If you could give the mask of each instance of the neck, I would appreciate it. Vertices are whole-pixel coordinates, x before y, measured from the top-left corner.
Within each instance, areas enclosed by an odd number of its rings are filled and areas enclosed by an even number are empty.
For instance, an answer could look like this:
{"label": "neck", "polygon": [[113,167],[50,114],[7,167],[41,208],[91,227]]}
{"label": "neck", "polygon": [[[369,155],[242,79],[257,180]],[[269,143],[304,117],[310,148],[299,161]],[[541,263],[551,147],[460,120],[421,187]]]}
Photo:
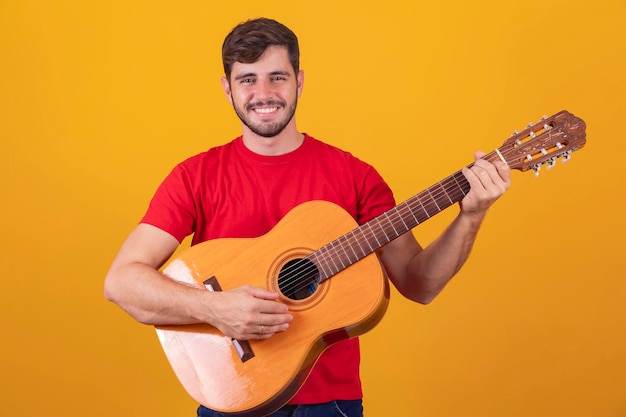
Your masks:
{"label": "neck", "polygon": [[304,135],[296,130],[295,126],[291,128],[287,127],[278,135],[271,137],[266,137],[260,136],[251,131],[244,125],[243,132],[243,142],[246,147],[253,152],[261,155],[272,156],[282,155],[293,151],[299,147],[304,141]]}

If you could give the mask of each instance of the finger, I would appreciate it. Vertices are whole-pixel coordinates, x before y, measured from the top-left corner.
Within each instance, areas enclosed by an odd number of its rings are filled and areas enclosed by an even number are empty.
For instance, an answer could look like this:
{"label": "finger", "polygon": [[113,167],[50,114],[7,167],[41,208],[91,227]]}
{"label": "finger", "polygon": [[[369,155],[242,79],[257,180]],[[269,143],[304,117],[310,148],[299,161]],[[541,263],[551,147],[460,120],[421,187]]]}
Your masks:
{"label": "finger", "polygon": [[501,163],[494,164],[499,175],[502,180],[505,184],[507,188],[510,184],[511,169],[510,169],[509,165],[503,162],[499,162]]}
{"label": "finger", "polygon": [[486,187],[493,185],[501,188],[507,184],[509,180],[510,171],[507,165],[497,160],[494,164],[484,160],[479,160],[474,165],[472,169],[483,185]]}
{"label": "finger", "polygon": [[257,325],[255,330],[251,330],[251,333],[245,336],[246,339],[265,339],[269,338],[278,333],[286,331],[289,327],[287,323],[283,325]]}
{"label": "finger", "polygon": [[262,325],[259,327],[258,334],[263,335],[270,334],[274,334],[280,332],[286,331],[289,327],[289,323],[283,323],[285,324],[273,325]]}
{"label": "finger", "polygon": [[265,327],[277,331],[281,331],[286,330],[293,318],[292,314],[265,314],[260,317],[260,325],[267,326]]}
{"label": "finger", "polygon": [[495,184],[496,181],[501,179],[503,182],[508,183],[510,179],[510,168],[508,164],[501,160],[497,160],[492,163],[490,163],[482,158],[487,154],[484,152],[479,150],[474,153],[475,163],[474,165],[481,167],[490,171],[491,173],[491,167],[493,167],[499,178],[495,177],[490,177]]}
{"label": "finger", "polygon": [[277,314],[285,313],[288,311],[288,307],[282,303],[276,301],[279,297],[278,293],[269,291],[265,289],[257,287],[252,287],[248,286],[243,288],[251,295],[256,298],[259,302],[256,310],[262,313]]}
{"label": "finger", "polygon": [[263,288],[258,287],[246,286],[244,288],[248,293],[252,295],[256,298],[267,300],[274,300],[278,299],[279,295],[278,293],[269,291]]}
{"label": "finger", "polygon": [[474,160],[476,161],[483,158],[486,154],[486,153],[480,150],[477,150],[474,154]]}
{"label": "finger", "polygon": [[257,312],[269,315],[276,315],[278,316],[287,314],[289,310],[285,304],[279,302],[273,301],[263,301],[259,303]]}
{"label": "finger", "polygon": [[472,190],[476,193],[486,188],[490,184],[492,183],[488,171],[484,168],[477,164],[481,161],[479,161],[470,168],[463,168],[462,172],[468,181]]}

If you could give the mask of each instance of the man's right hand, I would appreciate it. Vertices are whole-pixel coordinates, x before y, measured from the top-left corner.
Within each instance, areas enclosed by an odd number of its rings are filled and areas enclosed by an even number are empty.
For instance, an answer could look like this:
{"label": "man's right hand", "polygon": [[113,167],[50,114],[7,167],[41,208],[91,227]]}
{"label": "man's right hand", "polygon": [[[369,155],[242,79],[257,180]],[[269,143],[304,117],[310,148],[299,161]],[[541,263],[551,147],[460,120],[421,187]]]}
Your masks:
{"label": "man's right hand", "polygon": [[239,340],[266,339],[278,332],[286,331],[293,317],[288,311],[288,307],[284,304],[277,301],[279,294],[264,289],[250,286],[241,286],[241,287],[222,292],[213,292],[208,306],[210,317],[208,321],[226,335]]}

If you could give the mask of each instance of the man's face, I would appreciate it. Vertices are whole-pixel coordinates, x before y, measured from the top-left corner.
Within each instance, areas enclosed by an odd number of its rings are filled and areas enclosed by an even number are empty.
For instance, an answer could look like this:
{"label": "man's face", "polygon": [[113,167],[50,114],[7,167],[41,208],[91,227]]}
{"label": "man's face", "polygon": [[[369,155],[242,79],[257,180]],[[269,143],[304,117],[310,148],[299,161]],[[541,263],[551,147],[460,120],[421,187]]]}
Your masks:
{"label": "man's face", "polygon": [[263,137],[273,137],[281,133],[293,119],[302,87],[303,73],[295,74],[288,57],[287,49],[279,46],[270,46],[256,62],[248,64],[237,62],[233,65],[230,78],[230,84],[224,77],[222,80],[223,88],[242,123],[254,133]]}

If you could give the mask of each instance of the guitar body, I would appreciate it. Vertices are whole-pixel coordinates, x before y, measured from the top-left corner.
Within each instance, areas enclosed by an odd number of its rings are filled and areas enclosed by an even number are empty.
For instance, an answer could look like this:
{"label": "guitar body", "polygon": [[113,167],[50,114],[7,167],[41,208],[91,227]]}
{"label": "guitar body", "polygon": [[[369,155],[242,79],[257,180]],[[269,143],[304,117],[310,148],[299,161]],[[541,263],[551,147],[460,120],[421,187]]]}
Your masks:
{"label": "guitar body", "polygon": [[167,265],[163,272],[175,280],[202,287],[208,278],[214,278],[223,292],[247,284],[280,293],[280,301],[287,305],[294,318],[288,330],[265,340],[252,340],[248,342],[253,356],[244,361],[232,340],[211,325],[157,326],[157,333],[170,363],[183,386],[194,399],[209,408],[242,416],[257,416],[271,413],[286,403],[302,385],[319,355],[332,343],[362,334],[375,326],[383,316],[389,300],[389,287],[383,268],[375,254],[371,254],[324,281],[309,295],[301,299],[286,296],[279,286],[279,275],[289,262],[300,259],[356,227],[354,219],[340,207],[328,202],[314,201],[299,205],[289,213],[266,235],[252,239],[216,239],[193,246]]}

